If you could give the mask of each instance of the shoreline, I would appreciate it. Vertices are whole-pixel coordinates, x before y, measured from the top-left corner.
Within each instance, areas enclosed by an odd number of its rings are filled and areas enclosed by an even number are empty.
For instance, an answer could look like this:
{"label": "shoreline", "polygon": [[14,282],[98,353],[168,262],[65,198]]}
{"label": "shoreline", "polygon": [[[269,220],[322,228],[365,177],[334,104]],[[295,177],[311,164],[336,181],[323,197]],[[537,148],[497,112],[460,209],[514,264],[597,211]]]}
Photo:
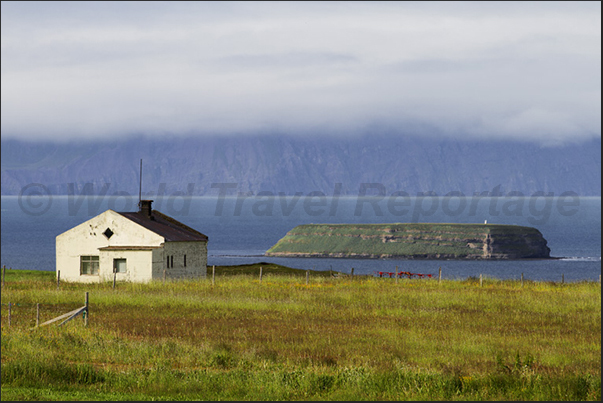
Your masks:
{"label": "shoreline", "polygon": [[276,254],[266,254],[262,257],[279,258],[319,258],[342,259],[375,260],[420,260],[425,261],[429,260],[440,261],[516,261],[557,260],[568,259],[572,257],[553,257],[515,258],[497,258],[469,257],[461,258],[448,256],[444,257],[429,256],[425,257],[419,256],[393,255],[384,256],[362,255],[355,255],[339,256],[339,254],[314,254],[296,253],[290,254],[283,252]]}

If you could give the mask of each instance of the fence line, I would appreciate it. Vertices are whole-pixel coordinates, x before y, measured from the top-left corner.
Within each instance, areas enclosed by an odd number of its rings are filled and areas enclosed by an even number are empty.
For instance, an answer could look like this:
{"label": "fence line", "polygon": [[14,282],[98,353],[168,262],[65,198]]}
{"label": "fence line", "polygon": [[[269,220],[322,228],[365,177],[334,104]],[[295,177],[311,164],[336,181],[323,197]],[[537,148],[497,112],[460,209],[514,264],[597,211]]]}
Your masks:
{"label": "fence line", "polygon": [[[393,272],[379,271],[374,271],[372,275],[382,277],[388,276],[395,278],[395,282],[398,283],[398,279],[403,276],[407,276],[411,278],[414,276],[421,278],[425,277],[430,278],[435,277],[435,274],[426,274],[406,272],[405,271],[399,272],[398,265]],[[349,274],[343,272],[339,272],[334,275],[332,267],[329,269],[330,277],[336,278],[341,277],[354,278],[354,267],[351,267]],[[6,265],[2,265],[2,288],[6,287]],[[561,277],[560,281],[550,280],[534,280],[548,282],[549,281],[556,282],[561,284],[565,284],[565,274],[561,272]],[[60,270],[57,270],[56,282],[58,291],[60,289],[61,275]],[[214,264],[212,270],[211,282],[213,287],[215,284],[215,280],[216,270]],[[442,283],[442,267],[438,267],[438,283]],[[259,282],[262,283],[263,277],[263,267],[259,266]],[[526,280],[522,271],[519,281],[521,288]],[[480,272],[478,279],[480,288],[483,285],[483,279],[484,275]],[[112,288],[116,290],[116,275],[114,271],[112,281]],[[306,278],[306,284],[309,284],[309,270],[305,270]],[[165,285],[166,279],[166,272],[164,269],[163,274],[163,282]],[[12,304],[13,308],[17,306],[22,307],[27,306],[22,304]],[[592,281],[601,283],[601,275],[596,279]],[[44,305],[62,305],[60,304],[50,303]],[[501,282],[513,279],[500,279]],[[364,274],[360,277],[370,276],[370,274]],[[469,275],[468,279],[475,278]],[[315,265],[312,270],[315,271]],[[590,280],[581,280],[585,282]],[[8,305],[3,303],[2,306]],[[206,279],[210,276],[205,276]]]}
{"label": "fence line", "polygon": [[[34,307],[39,303],[12,303],[13,308],[14,307],[20,307],[27,308]],[[49,306],[47,305],[54,306],[68,305],[72,305],[75,303],[56,303],[48,302],[43,304],[45,306]],[[8,306],[8,304],[6,303],[1,303],[0,305],[4,306]]]}
{"label": "fence line", "polygon": [[[48,325],[56,322],[62,319],[66,319],[58,325],[59,327],[72,320],[82,313],[84,321],[84,326],[88,326],[89,308],[89,293],[85,291],[85,305],[64,314],[58,316],[45,322],[40,324],[40,303],[30,304],[28,303],[24,304],[8,302],[7,304],[0,304],[8,306],[8,327],[12,326],[12,313],[13,307],[35,307],[35,319],[36,325],[33,329]],[[47,305],[55,306],[60,305],[71,305],[66,303],[48,303]]]}
{"label": "fence line", "polygon": [[[8,303],[1,303],[0,306],[8,306],[8,326],[12,326],[12,313],[14,307],[27,308],[36,307],[36,328],[48,325],[63,319],[66,319],[57,326],[60,326],[72,320],[82,313],[84,321],[84,326],[88,326],[89,310],[89,293],[85,292],[85,305],[40,324],[40,303],[14,303],[9,301]],[[383,272],[377,272],[381,278],[386,273],[390,278],[394,274],[396,283],[398,282],[398,276],[405,274],[410,278],[414,275],[421,277],[433,278],[431,274],[422,274],[406,272],[398,272],[398,266],[397,265],[394,273]],[[215,285],[215,266],[212,266],[212,276],[211,280],[212,286]],[[43,304],[52,306],[69,305],[68,303],[54,303],[50,302]],[[2,284],[5,285],[5,274],[6,266],[2,266]],[[519,283],[521,288],[524,286],[524,274],[522,271]],[[442,270],[439,266],[438,275],[438,283],[441,283],[442,275]],[[259,278],[259,282],[262,283],[263,267],[260,265]],[[309,284],[309,278],[310,270],[305,270],[306,284]],[[479,286],[483,287],[483,274],[479,273]],[[353,278],[354,272],[354,268],[352,268],[348,277]],[[561,284],[565,283],[564,272],[561,275]],[[598,283],[601,284],[601,274],[598,277]],[[115,278],[112,285],[115,289]]]}
{"label": "fence line", "polygon": [[47,321],[39,325],[39,327],[45,326],[65,318],[69,318],[68,319],[58,325],[60,326],[72,319],[77,315],[78,315],[83,312],[86,308],[86,306],[83,306],[67,313],[54,318]]}

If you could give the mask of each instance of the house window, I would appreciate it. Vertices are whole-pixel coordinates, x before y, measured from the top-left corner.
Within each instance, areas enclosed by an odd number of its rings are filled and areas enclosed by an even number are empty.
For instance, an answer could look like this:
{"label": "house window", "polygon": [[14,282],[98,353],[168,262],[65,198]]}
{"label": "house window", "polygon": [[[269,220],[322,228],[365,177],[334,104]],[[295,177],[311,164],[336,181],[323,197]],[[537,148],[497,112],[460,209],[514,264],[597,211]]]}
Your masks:
{"label": "house window", "polygon": [[170,267],[173,268],[173,256],[172,254],[170,261]]}
{"label": "house window", "polygon": [[107,239],[110,239],[113,234],[114,234],[112,230],[109,228],[107,228],[103,233]]}
{"label": "house window", "polygon": [[185,268],[186,266],[186,255],[184,255],[183,264]]}
{"label": "house window", "polygon": [[99,275],[99,256],[80,256],[80,267],[81,275]]}
{"label": "house window", "polygon": [[115,259],[113,260],[114,264],[113,263],[114,272],[117,273],[125,273],[127,270],[126,263],[126,259],[121,258],[119,259]]}

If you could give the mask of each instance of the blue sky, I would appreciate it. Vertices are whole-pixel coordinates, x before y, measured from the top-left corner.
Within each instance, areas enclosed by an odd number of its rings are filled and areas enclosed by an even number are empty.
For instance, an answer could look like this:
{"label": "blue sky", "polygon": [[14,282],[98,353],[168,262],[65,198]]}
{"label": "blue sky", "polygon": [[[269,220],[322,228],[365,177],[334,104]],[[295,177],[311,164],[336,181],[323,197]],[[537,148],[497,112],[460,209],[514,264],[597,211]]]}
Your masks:
{"label": "blue sky", "polygon": [[300,2],[22,2],[1,1],[1,137],[36,139],[111,138],[132,134],[191,135],[276,132],[286,134],[330,134],[344,136],[374,131],[427,135],[521,139],[553,144],[601,136],[601,2]]}

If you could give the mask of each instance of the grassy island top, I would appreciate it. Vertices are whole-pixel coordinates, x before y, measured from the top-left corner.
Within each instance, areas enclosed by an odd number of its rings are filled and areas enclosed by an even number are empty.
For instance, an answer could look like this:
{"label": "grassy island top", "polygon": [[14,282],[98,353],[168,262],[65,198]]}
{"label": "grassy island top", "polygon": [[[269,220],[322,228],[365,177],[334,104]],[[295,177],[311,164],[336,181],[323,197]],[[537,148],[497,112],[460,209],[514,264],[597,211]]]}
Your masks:
{"label": "grassy island top", "polygon": [[504,258],[549,257],[546,242],[539,231],[535,228],[515,225],[491,224],[421,223],[385,223],[383,224],[310,224],[297,226],[290,231],[276,244],[265,253],[270,256],[288,255],[309,256],[339,256],[390,257],[394,256],[424,258]]}
{"label": "grassy island top", "polygon": [[464,234],[472,234],[503,233],[507,232],[512,233],[528,233],[539,232],[536,228],[523,226],[502,224],[460,223],[379,223],[375,224],[306,224],[297,226],[290,231],[289,234],[304,233],[308,233],[314,230],[321,230],[328,229],[334,234],[380,235],[384,232],[419,231],[455,233]]}

